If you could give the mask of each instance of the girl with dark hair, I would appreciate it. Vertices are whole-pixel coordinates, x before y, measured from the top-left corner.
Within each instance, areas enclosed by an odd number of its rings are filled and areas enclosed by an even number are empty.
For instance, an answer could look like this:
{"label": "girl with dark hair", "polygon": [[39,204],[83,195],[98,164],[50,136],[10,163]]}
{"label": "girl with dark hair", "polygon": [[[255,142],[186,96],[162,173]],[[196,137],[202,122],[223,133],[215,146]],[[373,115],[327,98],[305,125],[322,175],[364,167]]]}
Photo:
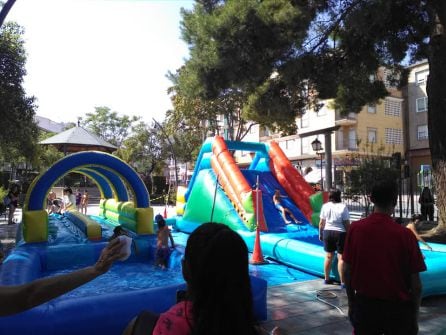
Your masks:
{"label": "girl with dark hair", "polygon": [[[181,301],[159,317],[152,332],[147,328],[141,329],[138,320],[132,321],[123,334],[137,334],[141,333],[157,335],[161,334],[184,335],[250,335],[261,334],[256,326],[253,312],[251,288],[248,267],[248,249],[240,236],[225,225],[216,223],[205,223],[196,229],[188,239],[182,264],[183,275],[187,285],[185,300]],[[278,334],[278,329],[274,329],[272,334]]]}
{"label": "girl with dark hair", "polygon": [[319,239],[324,242],[324,249],[326,253],[324,264],[324,274],[325,284],[333,284],[333,280],[330,278],[330,274],[335,252],[337,252],[338,266],[338,271],[340,275],[341,285],[344,283],[343,278],[342,267],[343,265],[342,256],[346,234],[350,222],[349,219],[349,212],[345,204],[341,203],[341,192],[336,189],[330,191],[329,196],[329,201],[323,205],[320,213],[319,232]]}

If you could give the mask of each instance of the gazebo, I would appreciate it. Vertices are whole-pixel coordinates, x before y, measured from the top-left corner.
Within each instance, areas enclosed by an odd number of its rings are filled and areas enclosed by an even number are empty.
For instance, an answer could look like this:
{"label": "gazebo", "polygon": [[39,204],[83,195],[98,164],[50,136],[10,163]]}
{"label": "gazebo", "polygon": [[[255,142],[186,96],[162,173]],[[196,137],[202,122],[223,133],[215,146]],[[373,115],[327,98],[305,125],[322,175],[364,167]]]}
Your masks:
{"label": "gazebo", "polygon": [[38,143],[42,145],[52,145],[65,154],[73,153],[83,151],[99,151],[111,153],[117,150],[117,147],[107,142],[78,125],[78,126],[69,129],[44,140]]}

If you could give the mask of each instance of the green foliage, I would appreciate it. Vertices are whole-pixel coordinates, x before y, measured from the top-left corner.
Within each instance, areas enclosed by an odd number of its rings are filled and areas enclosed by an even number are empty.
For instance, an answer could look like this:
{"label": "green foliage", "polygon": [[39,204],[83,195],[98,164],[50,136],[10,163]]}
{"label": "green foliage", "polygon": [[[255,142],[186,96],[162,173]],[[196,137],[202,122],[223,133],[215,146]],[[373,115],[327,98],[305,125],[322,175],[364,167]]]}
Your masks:
{"label": "green foliage", "polygon": [[[50,145],[43,146],[38,144],[35,149],[35,153],[34,158],[31,162],[34,169],[41,172],[46,170],[50,167],[56,162],[60,159],[64,157],[63,153],[57,150],[54,146]],[[39,142],[45,139],[55,135],[54,133],[44,132],[40,132],[39,138],[38,140]]]}
{"label": "green foliage", "polygon": [[141,119],[135,116],[130,117],[126,115],[121,116],[116,112],[112,112],[109,107],[101,106],[103,107],[95,107],[95,113],[86,113],[86,118],[82,124],[91,131],[106,141],[118,147],[122,145],[123,141],[128,137],[132,130],[133,125]]}
{"label": "green foliage", "polygon": [[150,127],[143,122],[139,122],[136,126],[133,127],[133,132],[123,142],[116,153],[116,155],[135,168],[138,172],[149,175],[153,172],[161,172],[164,165],[164,159],[166,158],[165,149],[158,130],[154,127]]}
{"label": "green foliage", "polygon": [[[169,89],[173,94],[171,99],[174,109],[167,112],[165,128],[166,132],[169,136],[178,136],[176,142],[189,141],[193,152],[194,158],[200,149],[196,147],[209,135],[222,134],[226,131],[226,138],[229,140],[234,140],[238,141],[242,140],[249,130],[246,120],[242,114],[242,109],[243,97],[240,92],[228,90],[215,99],[208,100],[198,97],[191,98],[184,95],[180,87],[176,85]],[[170,76],[172,81],[176,82],[179,74]],[[184,147],[184,143],[179,145]],[[178,134],[179,131],[183,133]]]}
{"label": "green foliage", "polygon": [[1,121],[0,142],[0,155],[6,160],[12,162],[17,162],[26,161],[33,157],[37,143],[38,129],[34,119],[35,110],[34,97],[27,97],[22,85],[24,76],[26,75],[25,65],[26,61],[26,56],[22,37],[23,31],[21,27],[14,23],[6,23],[0,29],[0,117]]}
{"label": "green foliage", "polygon": [[362,1],[358,0],[342,1],[319,1],[303,2],[288,0],[206,1],[198,1],[192,10],[182,12],[182,27],[183,39],[190,45],[190,57],[178,73],[177,83],[184,96],[191,98],[216,99],[229,90],[242,93],[243,119],[256,121],[273,129],[278,128],[289,132],[293,132],[295,117],[310,109],[317,110],[318,99],[336,98],[334,105],[341,113],[359,112],[366,103],[374,103],[388,94],[383,82],[377,75],[378,67],[385,66],[388,71],[386,80],[400,87],[407,79],[407,74],[401,63],[407,55],[412,62],[428,56],[428,36],[432,21],[428,14],[429,4],[413,0],[391,1]]}

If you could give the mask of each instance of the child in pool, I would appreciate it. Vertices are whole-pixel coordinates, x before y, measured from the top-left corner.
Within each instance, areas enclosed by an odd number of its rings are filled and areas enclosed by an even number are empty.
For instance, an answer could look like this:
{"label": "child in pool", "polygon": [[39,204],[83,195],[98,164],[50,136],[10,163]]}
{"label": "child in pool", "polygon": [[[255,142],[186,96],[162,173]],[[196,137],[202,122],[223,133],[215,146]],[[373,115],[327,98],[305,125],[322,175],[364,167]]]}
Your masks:
{"label": "child in pool", "polygon": [[175,246],[173,238],[171,233],[165,222],[164,218],[159,214],[154,218],[158,225],[157,242],[157,246],[156,253],[155,264],[163,269],[167,267],[168,259],[170,255],[170,250],[168,246],[168,241],[170,238],[171,246],[173,249]]}

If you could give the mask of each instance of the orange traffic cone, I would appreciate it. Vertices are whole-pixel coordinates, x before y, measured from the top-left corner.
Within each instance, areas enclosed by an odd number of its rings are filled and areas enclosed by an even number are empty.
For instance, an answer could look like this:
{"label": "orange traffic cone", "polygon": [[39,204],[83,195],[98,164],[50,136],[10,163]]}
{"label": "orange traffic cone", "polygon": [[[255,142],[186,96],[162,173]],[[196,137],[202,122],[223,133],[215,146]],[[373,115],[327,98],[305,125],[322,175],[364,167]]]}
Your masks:
{"label": "orange traffic cone", "polygon": [[165,218],[166,220],[167,216],[167,206],[165,206],[163,214],[163,218]]}
{"label": "orange traffic cone", "polygon": [[251,261],[249,262],[252,264],[256,265],[265,264],[267,263],[264,259],[261,248],[260,239],[260,231],[258,225],[256,231],[256,236],[255,241],[254,248]]}

